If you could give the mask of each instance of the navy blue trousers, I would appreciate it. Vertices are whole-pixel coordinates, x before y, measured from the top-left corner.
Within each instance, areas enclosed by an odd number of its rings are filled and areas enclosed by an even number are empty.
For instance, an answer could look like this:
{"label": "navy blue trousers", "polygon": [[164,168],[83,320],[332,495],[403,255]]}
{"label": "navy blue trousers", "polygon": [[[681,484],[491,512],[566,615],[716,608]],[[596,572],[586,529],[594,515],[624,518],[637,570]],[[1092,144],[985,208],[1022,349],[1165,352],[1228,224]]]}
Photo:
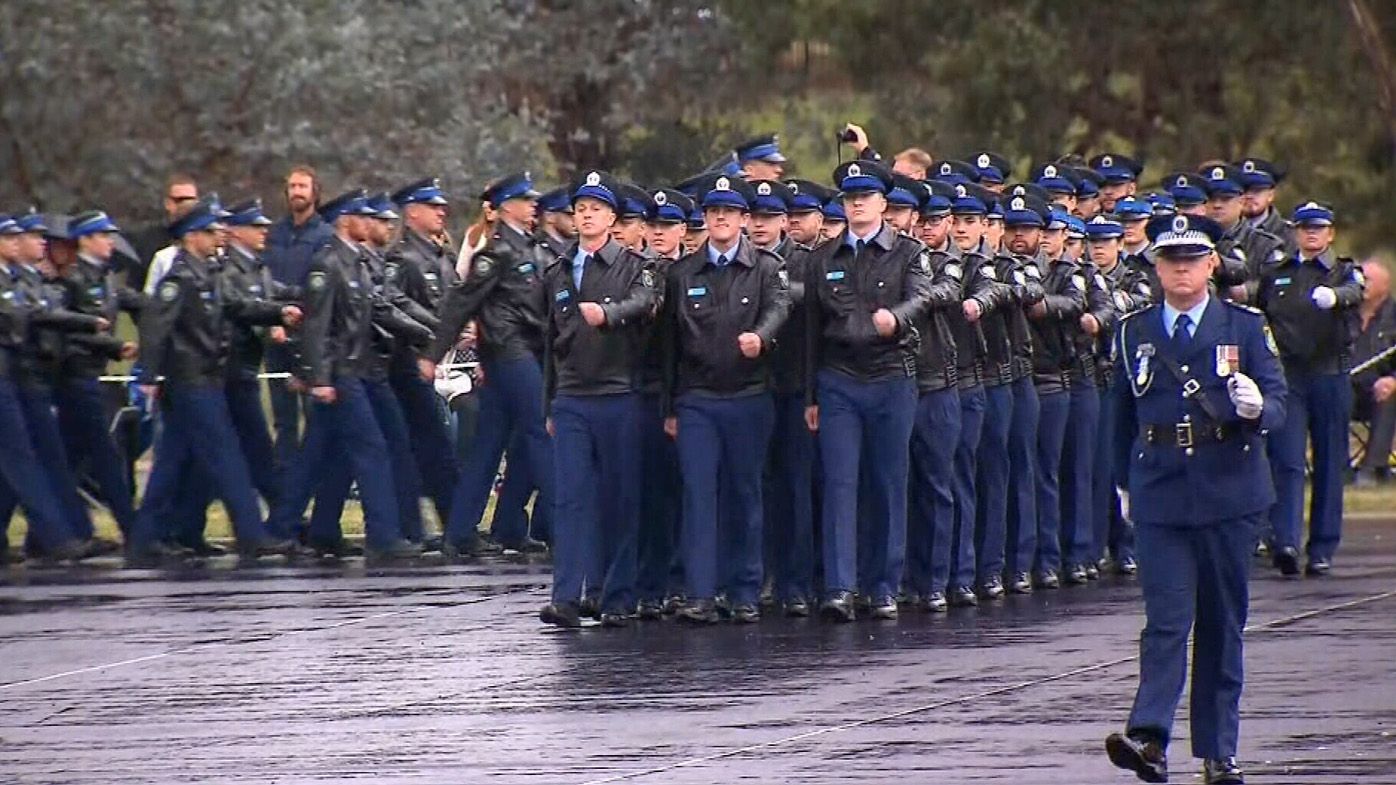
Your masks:
{"label": "navy blue trousers", "polygon": [[490,533],[497,542],[510,547],[517,546],[530,536],[545,543],[551,540],[552,508],[537,502],[533,505],[531,513],[527,505],[539,490],[528,454],[528,432],[520,431],[515,433],[506,452],[508,459],[491,520]]}
{"label": "navy blue trousers", "polygon": [[1008,531],[1009,497],[1013,482],[1010,471],[1009,438],[1013,423],[1014,405],[1013,389],[1008,383],[979,388],[984,399],[983,422],[977,454],[968,455],[969,484],[964,492],[972,494],[977,503],[975,522],[976,530],[977,582],[982,586],[989,578],[1003,574]]}
{"label": "navy blue trousers", "polygon": [[101,384],[96,378],[70,379],[62,380],[54,392],[58,413],[58,423],[67,456],[75,475],[84,469],[95,482],[103,502],[107,505],[123,534],[128,534],[134,524],[135,512],[125,459],[119,454],[110,432],[110,421]]}
{"label": "navy blue trousers", "polygon": [[1248,610],[1247,573],[1251,559],[1255,528],[1261,515],[1202,525],[1171,525],[1142,524],[1137,527],[1139,550],[1139,578],[1145,606],[1146,624],[1140,638],[1140,682],[1127,727],[1131,730],[1147,730],[1169,740],[1176,710],[1187,681],[1189,632],[1194,633],[1190,709],[1192,754],[1196,757],[1216,759],[1236,755],[1239,730],[1239,704],[1244,678],[1242,637]]}
{"label": "navy blue trousers", "polygon": [[222,384],[191,384],[167,382],[162,390],[162,428],[156,442],[154,463],[131,538],[131,546],[141,549],[170,536],[170,528],[180,512],[181,486],[191,476],[202,476],[212,482],[227,511],[240,544],[253,545],[267,538],[248,467],[239,445]]}
{"label": "navy blue trousers", "polygon": [[1034,567],[1038,571],[1060,571],[1062,554],[1060,545],[1061,522],[1060,469],[1070,412],[1071,397],[1068,391],[1039,393],[1040,412],[1034,465],[1037,514],[1037,554]]}
{"label": "navy blue trousers", "polygon": [[762,582],[762,539],[763,529],[762,472],[775,420],[773,396],[767,393],[733,398],[712,398],[689,394],[678,398],[675,409],[678,420],[677,450],[683,478],[683,501],[680,546],[688,597],[695,600],[712,599],[723,589],[733,605],[757,604]]}
{"label": "navy blue trousers", "polygon": [[[395,393],[387,383],[382,381],[364,380],[363,384],[374,419],[383,436],[387,449],[400,529],[396,537],[420,543],[425,537],[420,507],[421,485],[407,424]],[[323,470],[311,517],[311,533],[339,533],[341,518],[352,480],[352,464],[348,461],[329,460]]]}
{"label": "navy blue trousers", "polygon": [[552,405],[555,493],[554,570],[553,603],[577,603],[586,584],[596,587],[603,613],[630,614],[636,609],[637,552],[640,526],[640,463],[641,449],[639,396],[634,394],[595,396],[557,396]]}
{"label": "navy blue trousers", "polygon": [[1095,457],[1100,417],[1100,392],[1094,384],[1081,383],[1072,387],[1068,420],[1062,458],[1061,485],[1061,542],[1063,561],[1071,565],[1093,562],[1095,515],[1093,500]]}
{"label": "navy blue trousers", "polygon": [[1030,572],[1033,568],[1037,546],[1036,457],[1038,432],[1040,417],[1040,402],[1030,376],[1026,376],[1012,383],[1013,399],[1012,421],[1009,433],[1009,468],[1010,480],[1008,522],[1007,572],[1014,575]]}
{"label": "navy blue trousers", "polygon": [[[945,591],[952,562],[951,545],[960,530],[956,504],[957,464],[961,450],[967,441],[978,441],[963,434],[962,417],[974,421],[976,417],[971,410],[977,406],[981,422],[983,409],[982,389],[978,388],[962,393],[952,387],[939,391],[920,393],[910,445],[910,480],[908,506],[906,568],[906,586],[923,596],[934,591]],[[973,536],[973,518],[969,519],[968,532]]]}
{"label": "navy blue trousers", "polygon": [[[374,415],[368,392],[363,380],[356,377],[336,379],[337,401],[329,404],[313,402],[307,415],[307,425],[303,441],[284,484],[285,491],[272,512],[270,528],[280,536],[291,537],[324,478],[332,460],[349,463],[351,478],[358,486],[364,512],[366,545],[371,548],[384,548],[402,537],[398,503],[387,443]],[[343,536],[339,521],[322,519],[320,529],[311,528],[310,539],[319,544],[331,544]]]}
{"label": "navy blue trousers", "polygon": [[1114,445],[1116,438],[1116,399],[1111,386],[1100,389],[1100,415],[1096,442],[1095,467],[1093,477],[1093,511],[1094,529],[1092,558],[1097,561],[1109,554],[1117,561],[1134,557],[1134,534],[1132,525],[1123,517],[1116,487],[1124,485],[1125,479],[1114,464]]}
{"label": "navy blue trousers", "polygon": [[683,592],[683,585],[676,545],[678,537],[682,487],[676,443],[663,432],[663,414],[659,395],[644,394],[639,403],[641,511],[638,556],[637,592],[639,600],[661,602],[668,596]]}
{"label": "navy blue trousers", "polygon": [[1267,443],[1277,498],[1269,516],[1277,547],[1299,547],[1303,536],[1305,470],[1306,448],[1312,439],[1313,488],[1309,508],[1309,534],[1307,549],[1309,559],[1332,560],[1341,538],[1344,478],[1348,456],[1348,428],[1353,402],[1352,386],[1346,373],[1318,375],[1286,373],[1289,395],[1284,423],[1269,435]]}
{"label": "navy blue trousers", "polygon": [[[90,539],[95,531],[87,506],[77,491],[77,480],[67,453],[56,413],[56,400],[53,388],[46,384],[22,383],[18,389],[18,395],[34,451],[50,483],[67,523],[67,529],[80,540]],[[37,541],[29,540],[37,549]]]}
{"label": "navy blue trousers", "polygon": [[397,398],[409,435],[421,488],[432,501],[442,524],[449,520],[450,506],[455,487],[459,479],[460,469],[447,425],[448,417],[444,403],[431,383],[414,374],[396,373],[390,375],[389,382]]}
{"label": "navy blue trousers", "polygon": [[32,433],[25,415],[18,388],[12,379],[0,377],[0,432],[5,435],[0,440],[0,501],[0,535],[7,531],[16,504],[24,511],[28,522],[28,540],[41,551],[51,550],[77,538],[70,526],[69,516],[57,493],[57,483],[36,451]]}
{"label": "navy blue trousers", "polygon": [[798,392],[775,395],[775,425],[770,447],[764,495],[765,514],[766,560],[776,599],[783,602],[796,598],[811,600],[814,596],[814,559],[813,476],[816,445],[814,434],[809,431],[804,418],[805,393]]}
{"label": "navy blue trousers", "polygon": [[526,463],[539,493],[535,508],[552,506],[553,472],[552,449],[545,426],[543,410],[543,380],[539,361],[530,357],[485,362],[485,383],[479,388],[480,408],[477,426],[469,456],[456,487],[451,503],[450,517],[445,534],[447,541],[459,545],[466,545],[475,537],[489,499],[502,457],[516,434],[520,434],[523,441],[517,454],[510,454],[511,464]]}
{"label": "navy blue trousers", "polygon": [[[859,591],[872,598],[895,596],[901,580],[905,554],[910,443],[916,413],[917,391],[913,378],[863,382],[834,371],[823,370],[818,373],[818,396],[820,416],[819,450],[822,464],[824,493],[821,514],[825,592]],[[871,568],[858,575],[859,547],[871,549],[877,557],[862,560]]]}

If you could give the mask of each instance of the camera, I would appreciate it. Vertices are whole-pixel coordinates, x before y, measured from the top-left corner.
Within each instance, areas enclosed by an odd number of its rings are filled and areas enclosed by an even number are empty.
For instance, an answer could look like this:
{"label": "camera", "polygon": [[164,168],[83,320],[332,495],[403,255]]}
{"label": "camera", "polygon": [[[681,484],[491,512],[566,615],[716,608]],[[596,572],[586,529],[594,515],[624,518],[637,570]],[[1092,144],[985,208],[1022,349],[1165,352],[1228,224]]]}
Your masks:
{"label": "camera", "polygon": [[857,134],[850,128],[846,127],[835,132],[839,142],[844,143],[853,143],[857,141]]}

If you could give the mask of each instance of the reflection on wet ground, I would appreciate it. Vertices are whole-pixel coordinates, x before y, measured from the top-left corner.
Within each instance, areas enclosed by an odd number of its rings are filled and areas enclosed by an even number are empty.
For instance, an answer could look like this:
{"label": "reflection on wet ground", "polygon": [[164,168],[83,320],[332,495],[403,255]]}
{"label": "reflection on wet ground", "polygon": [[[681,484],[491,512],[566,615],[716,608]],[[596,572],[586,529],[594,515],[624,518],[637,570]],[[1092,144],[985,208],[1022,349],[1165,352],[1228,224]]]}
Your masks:
{"label": "reflection on wet ground", "polygon": [[[0,782],[37,783],[603,783],[715,783],[1130,782],[1103,759],[1100,741],[1121,723],[1132,698],[1141,610],[1133,582],[1117,579],[940,616],[906,613],[899,621],[833,626],[814,620],[771,619],[758,625],[693,630],[665,622],[612,630],[554,631],[535,621],[547,581],[546,566],[504,564],[369,572],[363,569],[213,568],[173,575],[105,569],[0,571]],[[1396,527],[1375,522],[1353,523],[1333,577],[1294,582],[1258,573],[1253,590],[1242,747],[1251,782],[1396,783]],[[1195,781],[1183,714],[1173,752],[1174,781]]]}

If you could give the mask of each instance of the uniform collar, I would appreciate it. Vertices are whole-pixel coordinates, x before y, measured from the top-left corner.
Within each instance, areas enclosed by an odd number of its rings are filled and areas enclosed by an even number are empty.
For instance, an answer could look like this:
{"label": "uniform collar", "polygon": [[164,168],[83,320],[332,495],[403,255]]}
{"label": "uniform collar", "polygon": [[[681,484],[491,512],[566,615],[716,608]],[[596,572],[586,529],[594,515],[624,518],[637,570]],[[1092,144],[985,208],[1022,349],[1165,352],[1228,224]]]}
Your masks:
{"label": "uniform collar", "polygon": [[1178,318],[1182,313],[1186,313],[1189,317],[1193,326],[1193,336],[1201,323],[1204,314],[1211,300],[1211,296],[1209,292],[1199,304],[1186,311],[1179,311],[1165,301],[1162,310],[1165,333],[1169,337],[1173,336],[1174,327]]}
{"label": "uniform collar", "polygon": [[1314,257],[1305,257],[1302,251],[1296,254],[1301,264],[1310,261],[1314,262],[1324,269],[1332,271],[1333,267],[1331,248]]}
{"label": "uniform collar", "polygon": [[413,229],[408,228],[403,231],[403,237],[406,242],[422,251],[428,255],[439,255],[441,251],[440,246],[419,232]]}
{"label": "uniform collar", "polygon": [[739,263],[751,268],[754,264],[750,242],[744,237],[740,237],[734,247],[725,252],[719,252],[710,241],[704,243],[707,261],[711,265],[716,266],[717,259],[721,255],[729,256],[729,263]]}
{"label": "uniform collar", "polygon": [[580,243],[572,243],[571,252],[568,256],[574,266],[580,262],[584,256],[607,265],[613,264],[624,249],[614,239],[608,238],[601,248],[590,254],[581,248]]}
{"label": "uniform collar", "polygon": [[883,221],[877,230],[869,237],[859,237],[854,234],[850,226],[844,230],[844,244],[851,249],[856,248],[856,243],[860,240],[880,246],[884,250],[891,250],[897,235],[896,231],[892,229],[890,225]]}

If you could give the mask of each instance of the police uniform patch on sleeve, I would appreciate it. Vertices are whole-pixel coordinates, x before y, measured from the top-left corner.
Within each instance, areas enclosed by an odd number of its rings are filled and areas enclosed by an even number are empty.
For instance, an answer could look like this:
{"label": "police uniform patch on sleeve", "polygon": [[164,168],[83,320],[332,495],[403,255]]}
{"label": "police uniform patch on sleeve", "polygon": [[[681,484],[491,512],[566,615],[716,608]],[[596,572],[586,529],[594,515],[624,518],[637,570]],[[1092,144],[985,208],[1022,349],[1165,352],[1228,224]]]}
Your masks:
{"label": "police uniform patch on sleeve", "polygon": [[963,272],[959,264],[950,262],[945,265],[944,270],[945,274],[957,280],[962,279]]}
{"label": "police uniform patch on sleeve", "polygon": [[399,266],[394,263],[392,264],[388,264],[385,268],[384,275],[386,280],[391,281],[395,280],[399,272]]}
{"label": "police uniform patch on sleeve", "polygon": [[320,271],[310,273],[308,280],[308,287],[310,291],[321,291],[327,286],[327,277],[325,273]]}
{"label": "police uniform patch on sleeve", "polygon": [[787,270],[782,269],[777,271],[777,276],[782,289],[789,289],[789,276]]}
{"label": "police uniform patch on sleeve", "polygon": [[1018,286],[1022,286],[1026,285],[1027,279],[1022,270],[1015,270],[1013,273],[1014,281]]}
{"label": "police uniform patch on sleeve", "polygon": [[1026,273],[1029,278],[1037,279],[1041,279],[1041,270],[1034,264],[1028,264],[1026,267]]}
{"label": "police uniform patch on sleeve", "polygon": [[646,269],[642,271],[641,279],[642,285],[648,288],[655,288],[656,280],[652,270]]}
{"label": "police uniform patch on sleeve", "polygon": [[997,270],[990,264],[983,264],[980,269],[982,274],[987,278],[993,280],[997,280]]}
{"label": "police uniform patch on sleeve", "polygon": [[171,303],[178,299],[180,293],[180,289],[178,283],[174,281],[168,281],[161,284],[159,288],[159,296],[162,302]]}
{"label": "police uniform patch on sleeve", "polygon": [[480,256],[476,258],[473,266],[473,270],[476,275],[483,276],[488,275],[494,270],[494,261],[487,256]]}
{"label": "police uniform patch on sleeve", "polygon": [[1094,280],[1097,287],[1103,291],[1108,291],[1109,287],[1102,273],[1096,273]]}
{"label": "police uniform patch on sleeve", "polygon": [[1352,269],[1352,277],[1354,281],[1360,285],[1365,286],[1365,276],[1360,267],[1354,266]]}
{"label": "police uniform patch on sleeve", "polygon": [[1076,289],[1084,292],[1086,288],[1086,284],[1084,276],[1077,274],[1073,274],[1071,277],[1071,282]]}
{"label": "police uniform patch on sleeve", "polygon": [[931,269],[930,260],[930,256],[928,251],[922,251],[919,255],[919,265],[920,269],[923,274],[930,274]]}
{"label": "police uniform patch on sleeve", "polygon": [[1267,348],[1274,356],[1279,357],[1279,352],[1278,347],[1273,334],[1268,323],[1263,324],[1263,331]]}

